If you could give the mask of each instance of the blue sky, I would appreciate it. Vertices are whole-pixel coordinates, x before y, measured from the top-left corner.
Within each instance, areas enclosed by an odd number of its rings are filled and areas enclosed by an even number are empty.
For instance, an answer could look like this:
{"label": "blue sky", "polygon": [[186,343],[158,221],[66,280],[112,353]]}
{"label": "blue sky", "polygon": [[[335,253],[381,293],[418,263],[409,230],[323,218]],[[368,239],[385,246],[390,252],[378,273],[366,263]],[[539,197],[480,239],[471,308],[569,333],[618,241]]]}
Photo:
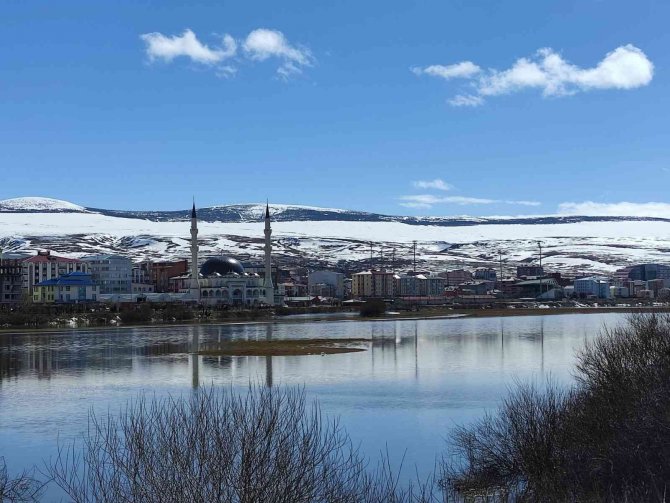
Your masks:
{"label": "blue sky", "polygon": [[657,0],[621,1],[570,0],[366,2],[344,0],[336,2],[285,1],[281,2],[3,2],[0,15],[0,199],[40,194],[91,206],[125,209],[177,209],[187,207],[193,194],[199,206],[262,201],[341,207],[396,214],[473,215],[547,214],[559,212],[660,214],[669,210],[667,188],[670,177],[670,152],[668,83],[670,2]]}

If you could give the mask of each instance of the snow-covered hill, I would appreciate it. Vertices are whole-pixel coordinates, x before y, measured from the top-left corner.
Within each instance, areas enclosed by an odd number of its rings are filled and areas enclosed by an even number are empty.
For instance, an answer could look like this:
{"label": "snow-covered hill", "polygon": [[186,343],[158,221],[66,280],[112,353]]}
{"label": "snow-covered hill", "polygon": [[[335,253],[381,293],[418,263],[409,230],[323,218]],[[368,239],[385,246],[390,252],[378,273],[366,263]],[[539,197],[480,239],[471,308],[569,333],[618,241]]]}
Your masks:
{"label": "snow-covered hill", "polygon": [[[553,269],[573,273],[610,272],[626,265],[647,261],[670,263],[670,220],[654,218],[548,216],[511,218],[429,217],[400,217],[345,210],[289,205],[271,205],[275,256],[282,264],[315,267],[336,267],[351,270],[369,266],[371,242],[376,266],[384,263],[388,268],[394,248],[397,269],[407,268],[411,262],[412,241],[417,240],[419,265],[432,270],[487,265],[498,267],[501,252],[505,268],[536,260],[539,240],[543,242],[543,262]],[[135,212],[86,208],[62,201],[39,198],[21,198],[17,200],[0,201],[0,246],[6,251],[33,251],[38,248],[48,248],[59,254],[74,256],[100,252],[120,253],[136,259],[165,259],[189,256],[189,211],[159,212]],[[199,209],[200,245],[204,255],[226,253],[244,260],[262,257],[264,204],[223,206]]]}
{"label": "snow-covered hill", "polygon": [[65,201],[57,199],[41,197],[22,197],[18,198],[8,199],[0,201],[0,212],[82,212],[86,211],[84,207]]}

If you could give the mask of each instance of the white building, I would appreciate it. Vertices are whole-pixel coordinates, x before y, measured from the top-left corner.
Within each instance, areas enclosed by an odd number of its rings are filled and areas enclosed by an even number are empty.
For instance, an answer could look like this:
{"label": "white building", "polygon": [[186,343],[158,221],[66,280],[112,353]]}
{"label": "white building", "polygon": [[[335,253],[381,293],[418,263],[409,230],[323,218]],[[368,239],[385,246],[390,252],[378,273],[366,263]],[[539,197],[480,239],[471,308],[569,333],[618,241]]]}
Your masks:
{"label": "white building", "polygon": [[605,299],[610,298],[610,285],[608,280],[596,277],[586,277],[577,279],[574,282],[574,294],[578,297],[591,297],[591,296]]}
{"label": "white building", "polygon": [[272,305],[284,303],[281,295],[276,294],[271,275],[272,268],[271,259],[271,234],[269,206],[266,206],[265,221],[265,244],[264,248],[265,256],[265,273],[263,278],[258,274],[252,274],[246,273],[242,264],[234,258],[222,256],[208,258],[198,270],[198,259],[199,249],[197,241],[198,230],[196,209],[194,204],[191,215],[191,268],[188,292],[191,300],[196,300],[205,304],[212,305],[222,304],[248,307],[261,304]]}

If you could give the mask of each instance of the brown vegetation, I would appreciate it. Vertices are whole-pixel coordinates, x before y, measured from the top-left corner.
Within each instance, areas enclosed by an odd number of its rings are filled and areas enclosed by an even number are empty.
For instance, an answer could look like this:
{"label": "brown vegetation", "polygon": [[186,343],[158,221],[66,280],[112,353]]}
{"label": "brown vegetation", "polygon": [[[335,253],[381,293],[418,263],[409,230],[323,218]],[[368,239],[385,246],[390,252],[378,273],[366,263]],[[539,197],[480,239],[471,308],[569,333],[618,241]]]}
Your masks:
{"label": "brown vegetation", "polygon": [[215,347],[211,347],[200,350],[197,354],[208,356],[287,356],[346,353],[363,351],[367,349],[359,346],[363,343],[369,343],[368,339],[294,339],[292,340],[248,340],[228,341],[219,344]]}

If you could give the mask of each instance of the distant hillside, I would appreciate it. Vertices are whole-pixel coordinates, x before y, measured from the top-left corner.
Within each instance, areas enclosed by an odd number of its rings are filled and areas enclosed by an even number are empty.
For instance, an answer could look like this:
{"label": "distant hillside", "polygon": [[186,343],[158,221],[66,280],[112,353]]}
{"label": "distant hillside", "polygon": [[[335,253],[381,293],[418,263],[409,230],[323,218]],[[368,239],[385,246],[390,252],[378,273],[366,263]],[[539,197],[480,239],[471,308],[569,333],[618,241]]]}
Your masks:
{"label": "distant hillside", "polygon": [[[271,204],[272,220],[279,222],[307,221],[380,222],[395,222],[411,225],[444,226],[509,225],[565,224],[583,222],[670,221],[670,219],[651,217],[592,216],[540,216],[518,217],[470,217],[466,216],[448,217],[424,217],[387,215],[351,210],[324,208],[296,205],[287,205]],[[190,219],[190,209],[170,211],[146,211],[118,210],[88,207],[84,207],[65,201],[55,199],[36,197],[25,197],[0,201],[0,213],[53,213],[78,212],[95,213],[108,216],[139,219],[157,222],[176,222]],[[240,223],[245,222],[256,222],[264,218],[265,204],[242,204],[198,208],[198,219],[204,222]]]}
{"label": "distant hillside", "polygon": [[[273,259],[285,267],[330,268],[349,272],[373,267],[385,267],[400,271],[406,270],[412,262],[413,242],[417,242],[417,265],[424,270],[439,271],[456,268],[499,267],[502,253],[504,274],[510,274],[518,264],[538,262],[538,240],[543,245],[543,263],[548,269],[572,275],[607,274],[627,265],[644,262],[670,263],[670,219],[627,217],[561,216],[513,217],[406,217],[347,210],[271,204],[273,224]],[[135,260],[189,258],[189,228],[190,210],[170,211],[131,211],[90,208],[63,201],[45,198],[18,198],[0,202],[0,249],[6,252],[34,253],[36,249],[49,249],[58,254],[76,256],[97,253],[119,253]],[[259,260],[263,252],[263,204],[246,204],[198,208],[200,257],[225,254],[244,260]]]}

